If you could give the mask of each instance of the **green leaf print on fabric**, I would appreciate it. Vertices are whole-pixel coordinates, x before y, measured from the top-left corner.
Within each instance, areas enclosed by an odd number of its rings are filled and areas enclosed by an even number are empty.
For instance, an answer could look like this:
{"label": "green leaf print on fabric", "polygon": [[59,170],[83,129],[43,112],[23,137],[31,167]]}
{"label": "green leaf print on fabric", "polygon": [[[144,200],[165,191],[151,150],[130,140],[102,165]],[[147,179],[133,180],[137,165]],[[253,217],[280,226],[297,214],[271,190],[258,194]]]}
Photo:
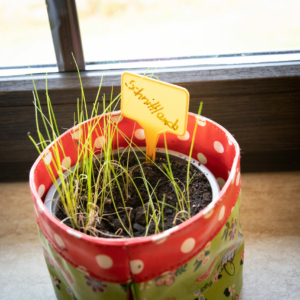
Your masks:
{"label": "green leaf print on fabric", "polygon": [[225,228],[222,236],[222,240],[224,237],[225,242],[226,241],[228,236],[228,232],[230,228],[230,223],[228,222],[226,222],[225,226],[227,227]]}
{"label": "green leaf print on fabric", "polygon": [[227,221],[225,225],[226,229],[225,227],[222,237],[226,242],[228,235],[229,237],[229,241],[233,240],[235,236],[235,234],[237,230],[237,218],[233,219],[232,218],[231,224],[228,222]]}
{"label": "green leaf print on fabric", "polygon": [[129,284],[120,284],[121,287],[124,291],[126,293],[129,287]]}
{"label": "green leaf print on fabric", "polygon": [[186,270],[187,264],[186,264],[182,266],[177,269],[175,273],[175,276],[178,276],[185,272],[186,272]]}
{"label": "green leaf print on fabric", "polygon": [[227,287],[224,292],[224,294],[226,297],[230,296],[230,293]]}
{"label": "green leaf print on fabric", "polygon": [[230,229],[228,234],[229,236],[229,241],[233,240],[235,236],[235,234],[237,230],[237,219],[236,217],[234,221],[232,221]]}
{"label": "green leaf print on fabric", "polygon": [[194,271],[194,272],[202,265],[206,265],[209,260],[209,256],[210,252],[209,250],[211,242],[207,243],[205,247],[199,254],[197,258],[194,263],[195,268]]}

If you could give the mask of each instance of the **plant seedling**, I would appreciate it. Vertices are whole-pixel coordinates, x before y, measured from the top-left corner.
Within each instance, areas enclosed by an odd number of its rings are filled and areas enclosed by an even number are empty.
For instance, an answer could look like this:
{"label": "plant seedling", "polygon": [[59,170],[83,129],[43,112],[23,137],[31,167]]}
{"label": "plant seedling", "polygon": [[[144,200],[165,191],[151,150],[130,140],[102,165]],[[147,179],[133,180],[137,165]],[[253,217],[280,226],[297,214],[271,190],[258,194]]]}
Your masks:
{"label": "plant seedling", "polygon": [[[166,210],[171,210],[175,212],[173,226],[178,221],[183,221],[191,217],[189,194],[189,187],[194,177],[190,177],[190,162],[196,131],[195,125],[187,170],[186,185],[174,176],[171,162],[169,157],[165,133],[169,132],[178,135],[186,134],[189,94],[185,89],[145,77],[125,72],[122,77],[122,93],[113,98],[113,89],[108,106],[103,96],[103,112],[99,114],[99,98],[102,80],[90,116],[88,112],[80,75],[78,71],[81,88],[81,99],[77,101],[77,121],[74,113],[74,125],[79,124],[72,132],[76,137],[75,145],[78,159],[72,169],[68,163],[62,164],[62,159],[68,162],[62,142],[58,138],[60,133],[46,85],[46,93],[48,116],[44,115],[35,85],[34,100],[37,132],[39,142],[35,142],[33,138],[29,135],[43,159],[48,172],[59,194],[60,209],[64,215],[61,221],[78,230],[93,236],[110,237],[134,237],[134,231],[138,226],[132,223],[133,211],[131,194],[134,193],[141,206],[141,214],[145,224],[145,230],[144,235],[160,232],[166,230],[165,217]],[[126,136],[117,126],[123,115],[135,120],[145,129],[146,145],[146,154],[133,142],[133,132],[131,137]],[[167,202],[167,193],[158,198],[157,189],[164,183],[169,181],[175,194],[177,201],[173,206]],[[155,162],[156,145],[158,138],[163,132],[165,140],[166,162]],[[163,177],[155,183],[151,183],[146,172],[149,166],[156,168]],[[113,144],[116,139],[118,144],[119,135],[127,142],[126,150],[113,151]],[[47,135],[46,139],[40,129],[38,114],[40,114]],[[117,117],[112,114],[121,99],[121,114]],[[116,229],[110,233],[103,228],[103,222]],[[50,152],[42,153],[51,142],[54,142]],[[146,158],[147,163],[142,161],[138,155],[136,149]],[[96,143],[91,137],[96,131],[97,136]],[[47,161],[50,154],[52,161],[52,167]],[[129,164],[130,159],[137,161],[134,165]],[[57,175],[62,184],[57,183]],[[93,119],[84,124],[89,118]],[[144,190],[143,197],[140,189]],[[96,147],[102,149],[97,152]]]}

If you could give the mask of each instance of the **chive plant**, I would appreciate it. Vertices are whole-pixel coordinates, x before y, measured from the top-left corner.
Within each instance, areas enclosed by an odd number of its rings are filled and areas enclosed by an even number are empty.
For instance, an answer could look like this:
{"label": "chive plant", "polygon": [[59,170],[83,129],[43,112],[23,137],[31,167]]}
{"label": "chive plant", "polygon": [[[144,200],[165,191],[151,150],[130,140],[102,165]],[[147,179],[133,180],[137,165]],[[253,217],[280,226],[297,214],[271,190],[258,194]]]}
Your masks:
{"label": "chive plant", "polygon": [[[139,159],[136,149],[146,157],[145,153],[133,142],[133,136],[127,137],[118,127],[121,115],[117,121],[112,121],[112,113],[120,102],[121,93],[114,98],[112,89],[109,105],[106,106],[105,94],[102,98],[103,111],[99,114],[99,98],[102,84],[101,80],[95,101],[90,116],[88,112],[87,105],[80,75],[78,71],[81,88],[81,100],[77,99],[77,118],[74,113],[74,126],[78,139],[74,145],[77,149],[78,160],[73,167],[61,165],[62,157],[66,158],[63,144],[58,138],[60,134],[49,95],[46,82],[46,100],[47,116],[43,111],[36,87],[33,80],[34,90],[33,94],[35,111],[35,117],[38,141],[29,136],[44,161],[47,171],[59,194],[59,204],[67,216],[62,222],[69,220],[73,228],[94,236],[121,237],[125,232],[129,237],[134,237],[131,221],[132,208],[128,207],[126,203],[129,197],[128,188],[133,186],[139,198],[145,215],[146,225],[145,235],[147,236],[151,223],[154,223],[156,233],[164,230],[164,213],[167,206],[177,211],[173,223],[175,227],[177,220],[184,221],[190,217],[189,185],[192,179],[189,174],[191,158],[197,126],[195,125],[187,169],[187,181],[186,186],[174,178],[165,136],[165,147],[167,164],[163,164],[163,170],[155,162],[151,161],[168,179],[172,185],[177,198],[176,208],[166,202],[166,195],[159,200],[155,192],[157,186],[152,186],[146,177],[143,168],[145,162]],[[113,235],[99,230],[96,226],[109,217],[104,208],[108,201],[113,205],[115,217],[119,219],[122,228],[116,231]],[[116,136],[118,146],[118,136],[122,136],[127,143],[127,147],[122,151],[118,148],[115,154],[113,150],[113,142]],[[95,131],[98,137],[102,137],[102,146],[100,154],[95,154],[92,136]],[[147,198],[143,200],[135,179],[142,179],[147,193]],[[52,142],[52,165],[56,172],[46,162],[47,147]],[[118,207],[114,198],[113,189],[117,189],[121,197],[123,207]],[[130,154],[134,156],[138,162],[136,166],[130,168],[129,163]],[[141,173],[141,177],[133,177],[133,171],[138,167]],[[46,134],[42,134],[39,122],[39,114],[42,121]],[[125,213],[129,224],[125,225],[120,215]],[[120,160],[127,156],[127,162],[124,166]],[[62,183],[57,183],[55,172]],[[202,102],[199,109],[201,114]]]}

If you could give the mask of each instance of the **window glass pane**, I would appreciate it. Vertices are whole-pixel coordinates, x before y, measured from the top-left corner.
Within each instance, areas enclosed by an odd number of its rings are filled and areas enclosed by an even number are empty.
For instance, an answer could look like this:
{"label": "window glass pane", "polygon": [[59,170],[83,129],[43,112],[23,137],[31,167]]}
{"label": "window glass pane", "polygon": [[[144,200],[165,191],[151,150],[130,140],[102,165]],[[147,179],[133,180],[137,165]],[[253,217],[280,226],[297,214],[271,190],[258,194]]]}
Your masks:
{"label": "window glass pane", "polygon": [[0,67],[20,66],[52,64],[56,64],[55,54],[52,39],[45,0],[0,0],[0,49],[1,53],[0,60]]}
{"label": "window glass pane", "polygon": [[85,58],[86,62],[151,58],[160,58],[217,54],[291,50],[300,49],[300,0],[174,0],[170,1],[156,0],[76,0],[80,23]]}

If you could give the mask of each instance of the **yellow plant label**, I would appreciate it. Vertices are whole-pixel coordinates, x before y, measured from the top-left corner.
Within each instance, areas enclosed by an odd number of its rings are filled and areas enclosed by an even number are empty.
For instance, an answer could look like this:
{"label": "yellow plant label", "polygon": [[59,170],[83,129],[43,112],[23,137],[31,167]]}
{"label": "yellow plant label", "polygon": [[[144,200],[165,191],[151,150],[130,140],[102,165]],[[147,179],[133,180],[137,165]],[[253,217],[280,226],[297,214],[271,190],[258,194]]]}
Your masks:
{"label": "yellow plant label", "polygon": [[146,77],[126,72],[122,74],[121,83],[121,111],[123,115],[138,122],[144,129],[146,141],[146,155],[154,161],[155,160],[156,146],[160,134],[168,132],[180,136],[186,133],[189,102],[189,92],[185,89],[181,87],[156,80]]}

